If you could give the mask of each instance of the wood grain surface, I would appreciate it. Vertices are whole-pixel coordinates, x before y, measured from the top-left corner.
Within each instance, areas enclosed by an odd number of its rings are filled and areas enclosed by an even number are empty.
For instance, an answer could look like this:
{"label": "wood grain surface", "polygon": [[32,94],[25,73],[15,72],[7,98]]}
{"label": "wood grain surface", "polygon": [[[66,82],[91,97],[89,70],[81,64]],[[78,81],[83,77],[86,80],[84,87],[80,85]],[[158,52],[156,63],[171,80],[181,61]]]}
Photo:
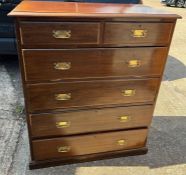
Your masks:
{"label": "wood grain surface", "polygon": [[121,17],[132,18],[130,17],[139,18],[145,17],[148,18],[181,18],[180,16],[169,12],[167,12],[150,7],[139,4],[120,4],[98,3],[83,3],[65,2],[61,2],[39,1],[22,1],[13,11],[9,13],[9,16],[26,17],[26,16],[33,17],[57,17],[57,18],[61,17],[65,18],[66,17],[88,17],[90,18],[95,17],[100,18]]}
{"label": "wood grain surface", "polygon": [[[168,51],[166,47],[153,47],[146,49],[146,47],[141,48],[112,48],[108,49],[104,48],[100,49],[72,49],[50,50],[23,50],[23,55],[25,74],[26,81],[31,82],[53,81],[57,80],[74,79],[96,78],[123,77],[127,78],[152,77],[158,77],[161,75],[166,58],[167,51]],[[55,69],[55,65],[61,63],[68,63],[72,66],[67,70],[63,70]],[[135,60],[139,61],[140,65],[135,67],[130,67],[130,61]]]}
{"label": "wood grain surface", "polygon": [[[130,22],[132,23],[124,22],[107,22],[103,23],[95,22],[45,22],[39,21],[41,22],[21,22],[20,25],[21,40],[21,44],[27,47],[32,45],[40,47],[49,46],[53,47],[56,46],[67,46],[71,45],[72,46],[85,45],[89,44],[90,45],[98,45],[98,47],[101,43],[103,47],[111,45],[120,46],[167,46],[170,41],[173,28],[173,23],[148,22]],[[54,31],[70,31],[70,38],[58,38],[54,37]],[[146,35],[141,37],[133,37],[133,30],[142,30],[146,31]],[[46,30],[38,30],[38,28],[43,28]],[[101,33],[101,27],[104,32],[105,33]]]}
{"label": "wood grain surface", "polygon": [[[37,160],[41,160],[54,159],[64,157],[72,156],[85,155],[103,152],[107,152],[117,150],[122,150],[138,148],[144,147],[146,142],[147,136],[147,129],[139,129],[141,130],[122,131],[118,132],[114,132],[99,134],[93,134],[81,136],[76,136],[57,138],[51,139],[37,140],[33,141],[33,145],[34,159]],[[67,147],[71,149],[67,152],[59,152],[59,147]],[[119,145],[118,142],[120,140],[125,140],[125,141],[124,145]]]}
{"label": "wood grain surface", "polygon": [[[116,80],[94,81],[74,82],[43,84],[39,84],[27,85],[27,90],[28,96],[27,100],[28,104],[28,108],[30,112],[41,110],[64,109],[64,108],[97,106],[104,105],[130,104],[137,102],[145,103],[149,102],[153,103],[157,92],[157,88],[159,84],[159,78],[155,79],[125,80]],[[70,94],[71,98],[68,100],[56,100],[56,95],[60,94]],[[134,90],[135,94],[131,96],[124,96],[121,92],[126,90]]]}
{"label": "wood grain surface", "polygon": [[[43,45],[48,45],[52,46],[53,45],[57,45],[78,44],[97,44],[99,43],[100,35],[100,23],[96,23],[86,22],[82,23],[74,22],[73,23],[69,22],[22,22],[20,23],[21,43],[24,45],[36,45],[34,46]],[[54,32],[57,31],[62,31],[70,31],[70,37],[68,38],[55,38],[54,36]],[[42,30],[37,30],[40,29]]]}
{"label": "wood grain surface", "polygon": [[[160,45],[161,46],[168,45],[170,41],[173,28],[173,24],[171,23],[149,23],[151,22],[145,23],[140,22],[132,23],[121,23],[117,22],[113,23],[112,22],[110,23],[106,23],[105,26],[105,31],[103,44],[107,44],[128,45],[132,45],[147,46],[151,46],[156,45],[156,46]],[[142,30],[146,31],[146,35],[143,37],[134,37],[132,31],[135,30]]]}
{"label": "wood grain surface", "polygon": [[[45,114],[40,114],[30,115],[31,126],[32,138],[40,137],[59,136],[77,134],[111,130],[124,129],[134,128],[141,127],[148,127],[151,122],[153,110],[153,106],[149,105],[142,106],[121,107],[113,108],[109,108],[93,110],[88,110],[72,112],[51,113]],[[66,127],[59,127],[57,123],[66,122],[70,125]]]}

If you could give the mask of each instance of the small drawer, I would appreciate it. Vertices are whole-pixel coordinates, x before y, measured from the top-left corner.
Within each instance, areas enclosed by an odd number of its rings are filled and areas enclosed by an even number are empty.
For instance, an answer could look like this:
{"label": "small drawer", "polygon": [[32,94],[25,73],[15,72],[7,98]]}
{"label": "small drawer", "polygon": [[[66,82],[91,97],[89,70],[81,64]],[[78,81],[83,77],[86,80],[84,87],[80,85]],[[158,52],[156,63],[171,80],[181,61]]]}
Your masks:
{"label": "small drawer", "polygon": [[140,148],[145,146],[147,137],[147,129],[142,129],[138,130],[134,130],[126,131],[114,132],[99,134],[94,134],[78,136],[75,136],[50,139],[38,140],[32,141],[33,156],[34,160],[38,160],[57,159],[73,156],[77,156],[84,155],[99,153],[113,151]]}
{"label": "small drawer", "polygon": [[140,48],[117,48],[109,49],[78,49],[56,50],[23,50],[23,54],[25,73],[25,77],[26,81],[52,81],[68,79],[96,78],[107,77],[125,77],[160,76],[162,72],[166,58],[168,49],[165,47],[151,47],[147,48],[144,47]]}
{"label": "small drawer", "polygon": [[173,30],[173,23],[149,23],[151,22],[145,23],[138,22],[134,23],[127,23],[109,22],[105,24],[104,44],[118,45],[127,46],[156,46],[154,45],[161,46],[168,45],[170,41],[172,32]]}
{"label": "small drawer", "polygon": [[100,33],[100,23],[78,22],[22,22],[20,23],[21,43],[23,45],[40,46],[44,46],[65,45],[69,45],[76,44],[74,45],[85,44],[97,44],[99,43]]}
{"label": "small drawer", "polygon": [[95,106],[116,105],[136,103],[154,103],[155,97],[160,80],[157,78],[152,79],[128,80],[115,80],[93,81],[87,81],[65,82],[59,83],[41,84],[37,84],[27,85],[27,98],[28,108],[30,112],[37,111],[57,109],[82,107]]}
{"label": "small drawer", "polygon": [[94,110],[87,110],[75,112],[65,112],[56,114],[52,113],[48,114],[40,114],[30,115],[32,137],[53,136],[67,135],[85,133],[111,130],[131,128],[146,127],[150,124],[152,117],[153,110],[153,106],[149,105],[144,106],[138,106],[126,107],[110,108]]}

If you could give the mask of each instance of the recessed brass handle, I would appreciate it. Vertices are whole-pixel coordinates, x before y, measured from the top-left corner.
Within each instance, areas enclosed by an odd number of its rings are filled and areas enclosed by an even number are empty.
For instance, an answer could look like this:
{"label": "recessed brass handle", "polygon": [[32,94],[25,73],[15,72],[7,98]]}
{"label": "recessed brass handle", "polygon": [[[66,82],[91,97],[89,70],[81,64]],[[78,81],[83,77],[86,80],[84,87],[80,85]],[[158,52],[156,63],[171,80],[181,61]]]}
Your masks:
{"label": "recessed brass handle", "polygon": [[57,150],[59,153],[64,153],[69,152],[71,148],[69,147],[71,146],[60,146],[62,147],[58,147]]}
{"label": "recessed brass handle", "polygon": [[142,66],[141,65],[141,61],[136,59],[132,59],[134,60],[130,60],[127,62],[128,66],[128,67],[133,68]]}
{"label": "recessed brass handle", "polygon": [[71,67],[71,62],[57,62],[59,63],[54,63],[54,68],[57,70],[69,70]]}
{"label": "recessed brass handle", "polygon": [[53,33],[53,37],[59,39],[66,39],[71,38],[71,30],[53,30],[52,33]]}
{"label": "recessed brass handle", "polygon": [[71,98],[71,93],[66,93],[68,94],[55,94],[55,99],[59,101],[61,101],[70,100]]}
{"label": "recessed brass handle", "polygon": [[122,95],[125,96],[134,96],[136,94],[136,90],[134,89],[125,89],[127,90],[122,90]]}
{"label": "recessed brass handle", "polygon": [[126,145],[126,140],[122,139],[120,140],[118,140],[117,143],[119,146],[123,146]]}
{"label": "recessed brass handle", "polygon": [[130,116],[126,115],[121,116],[119,118],[120,122],[128,122],[130,120]]}
{"label": "recessed brass handle", "polygon": [[65,128],[70,127],[70,123],[71,124],[69,121],[59,121],[61,122],[56,122],[56,127],[59,128]]}
{"label": "recessed brass handle", "polygon": [[139,38],[143,38],[147,36],[147,30],[141,29],[134,29],[136,30],[131,30],[132,34],[132,37]]}

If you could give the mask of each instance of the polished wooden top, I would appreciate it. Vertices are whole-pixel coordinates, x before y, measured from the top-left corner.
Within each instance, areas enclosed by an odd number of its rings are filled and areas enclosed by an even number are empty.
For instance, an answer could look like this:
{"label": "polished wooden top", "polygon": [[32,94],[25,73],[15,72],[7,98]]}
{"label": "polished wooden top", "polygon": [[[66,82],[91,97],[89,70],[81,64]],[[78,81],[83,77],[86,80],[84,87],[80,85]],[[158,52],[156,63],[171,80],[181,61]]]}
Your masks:
{"label": "polished wooden top", "polygon": [[181,18],[180,16],[175,14],[171,14],[170,12],[167,12],[150,7],[139,4],[120,4],[98,3],[83,3],[71,2],[39,1],[22,1],[17,7],[8,14],[9,16],[28,17],[53,17],[51,16],[58,17],[105,17],[103,18],[112,17],[145,17],[149,18],[153,17],[174,18]]}

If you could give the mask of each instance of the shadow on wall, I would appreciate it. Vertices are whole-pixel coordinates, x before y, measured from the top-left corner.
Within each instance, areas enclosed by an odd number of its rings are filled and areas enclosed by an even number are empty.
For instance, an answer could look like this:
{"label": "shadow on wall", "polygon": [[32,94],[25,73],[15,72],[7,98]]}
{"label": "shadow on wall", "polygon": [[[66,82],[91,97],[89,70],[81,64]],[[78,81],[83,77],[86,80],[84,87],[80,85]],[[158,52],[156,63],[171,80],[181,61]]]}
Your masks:
{"label": "shadow on wall", "polygon": [[174,57],[173,57],[169,55],[167,60],[166,67],[164,73],[163,81],[171,81],[183,78],[186,78],[186,66],[180,61]]}
{"label": "shadow on wall", "polygon": [[186,129],[185,125],[186,121],[186,116],[155,116],[153,120],[152,125],[150,128],[149,138],[148,145],[149,151],[146,155],[126,157],[91,162],[76,164],[61,166],[53,168],[48,168],[37,170],[28,171],[28,175],[34,173],[38,175],[42,174],[49,175],[51,171],[55,174],[82,175],[92,174],[101,175],[105,174],[110,175],[116,175],[117,173],[122,174],[126,170],[125,168],[133,170],[133,166],[141,168],[139,171],[145,169],[152,169],[169,166],[173,165],[186,164]]}

